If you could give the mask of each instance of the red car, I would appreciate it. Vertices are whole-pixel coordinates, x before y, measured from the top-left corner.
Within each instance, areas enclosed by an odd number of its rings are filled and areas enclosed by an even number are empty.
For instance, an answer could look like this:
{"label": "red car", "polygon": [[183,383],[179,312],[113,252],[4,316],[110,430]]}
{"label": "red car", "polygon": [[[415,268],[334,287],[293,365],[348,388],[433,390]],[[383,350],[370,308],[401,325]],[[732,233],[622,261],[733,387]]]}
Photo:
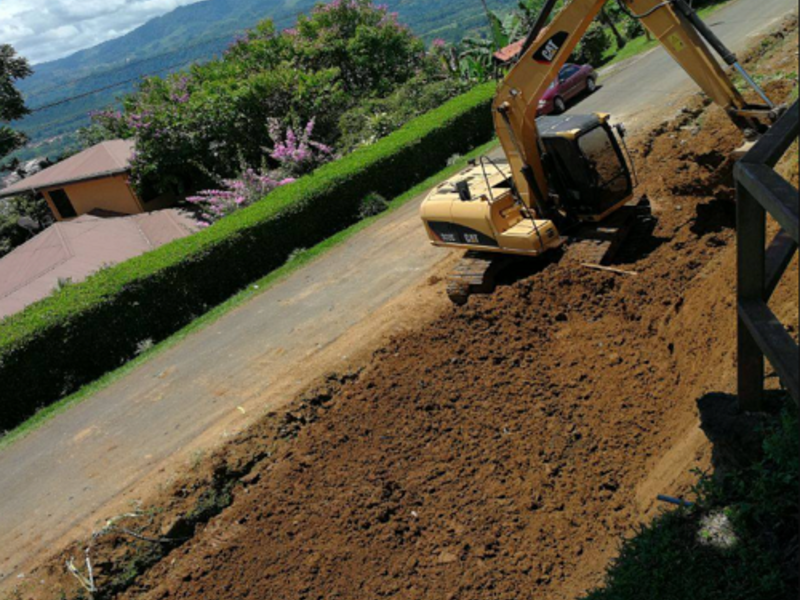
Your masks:
{"label": "red car", "polygon": [[566,110],[568,101],[585,92],[591,94],[597,89],[597,75],[594,69],[589,65],[566,64],[561,69],[557,80],[550,85],[540,100],[538,106],[537,115],[560,114]]}

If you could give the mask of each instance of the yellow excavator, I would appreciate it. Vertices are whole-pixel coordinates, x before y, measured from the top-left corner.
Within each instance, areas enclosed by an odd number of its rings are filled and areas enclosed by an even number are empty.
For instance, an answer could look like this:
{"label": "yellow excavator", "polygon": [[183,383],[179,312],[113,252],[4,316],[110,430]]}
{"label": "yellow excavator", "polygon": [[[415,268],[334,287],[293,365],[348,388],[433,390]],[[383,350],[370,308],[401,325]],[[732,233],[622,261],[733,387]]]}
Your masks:
{"label": "yellow excavator", "polygon": [[[624,148],[624,126],[610,126],[608,114],[546,116],[536,118],[540,100],[596,16],[609,0],[571,0],[550,20],[558,0],[547,1],[496,93],[492,106],[495,129],[506,158],[498,161],[485,156],[434,189],[421,205],[421,217],[430,240],[436,246],[468,250],[448,278],[448,295],[455,304],[464,304],[472,293],[492,291],[496,274],[514,256],[537,257],[564,245],[589,247],[589,262],[608,260],[630,228],[630,224],[645,207],[633,205],[634,185]],[[756,140],[780,115],[780,111],[741,66],[735,57],[711,31],[684,0],[618,0],[621,9],[642,23],[715,104],[723,108],[748,142]],[[764,104],[747,104],[711,50],[737,71],[758,94]]]}

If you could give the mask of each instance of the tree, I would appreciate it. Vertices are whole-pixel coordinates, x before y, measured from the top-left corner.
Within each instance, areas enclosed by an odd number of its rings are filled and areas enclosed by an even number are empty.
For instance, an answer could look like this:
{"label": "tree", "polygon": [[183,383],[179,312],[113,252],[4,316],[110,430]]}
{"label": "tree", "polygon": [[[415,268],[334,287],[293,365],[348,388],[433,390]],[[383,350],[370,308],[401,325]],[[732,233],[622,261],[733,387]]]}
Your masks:
{"label": "tree", "polygon": [[386,97],[412,79],[427,83],[446,77],[436,58],[426,53],[423,42],[398,22],[395,14],[366,0],[341,0],[316,6],[308,15],[299,17],[295,28],[280,31],[267,19],[235,41],[221,58],[164,78],[155,77],[144,81],[138,92],[125,99],[122,113],[105,112],[95,115],[95,125],[83,134],[87,142],[109,135],[135,139],[137,153],[133,161],[132,181],[144,198],[168,192],[184,196],[238,176],[246,168],[265,173],[279,166],[270,152],[269,124],[277,118],[280,127],[300,130],[313,120],[315,141],[335,147],[341,137],[340,118],[349,110],[363,102]]}
{"label": "tree", "polygon": [[647,34],[649,41],[650,37],[649,32],[643,27],[640,20],[636,19],[628,19],[626,26],[626,34],[629,39],[633,39],[643,35]]}
{"label": "tree", "polygon": [[0,159],[26,143],[27,139],[23,134],[8,127],[7,123],[18,120],[30,112],[25,105],[23,96],[16,87],[16,82],[31,75],[32,71],[26,59],[17,55],[13,47],[4,43],[0,47]]}
{"label": "tree", "polygon": [[609,15],[609,13],[603,7],[600,12],[600,20],[612,31],[617,43],[617,49],[623,48],[626,44],[626,40],[618,29],[614,21],[614,17]]}
{"label": "tree", "polygon": [[596,65],[601,65],[604,53],[610,48],[611,43],[604,29],[598,22],[593,22],[573,54],[578,57],[578,62]]}
{"label": "tree", "polygon": [[[52,215],[45,199],[41,195],[25,194],[0,201],[0,258],[29,239],[34,235],[32,230],[40,230],[50,225],[53,221]],[[26,225],[22,218],[28,218],[31,228]]]}

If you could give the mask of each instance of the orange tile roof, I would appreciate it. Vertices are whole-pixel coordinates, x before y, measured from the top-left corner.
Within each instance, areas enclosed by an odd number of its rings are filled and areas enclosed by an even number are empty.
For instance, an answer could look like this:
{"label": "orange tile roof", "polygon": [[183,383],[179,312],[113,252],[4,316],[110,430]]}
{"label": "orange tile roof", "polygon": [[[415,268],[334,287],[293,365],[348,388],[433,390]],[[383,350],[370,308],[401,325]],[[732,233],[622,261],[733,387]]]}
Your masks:
{"label": "orange tile roof", "polygon": [[496,60],[501,63],[504,64],[515,58],[521,50],[524,44],[525,39],[523,38],[505,47],[498,51],[493,55]]}

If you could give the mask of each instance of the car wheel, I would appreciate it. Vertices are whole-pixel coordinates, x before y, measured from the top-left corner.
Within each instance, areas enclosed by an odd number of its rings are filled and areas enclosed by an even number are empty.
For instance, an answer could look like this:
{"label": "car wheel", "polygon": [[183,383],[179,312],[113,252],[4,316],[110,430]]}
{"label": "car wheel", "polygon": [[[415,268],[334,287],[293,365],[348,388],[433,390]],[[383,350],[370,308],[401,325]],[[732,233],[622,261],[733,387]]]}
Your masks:
{"label": "car wheel", "polygon": [[565,113],[566,107],[565,101],[560,97],[556,97],[553,102],[554,112],[557,114]]}
{"label": "car wheel", "polygon": [[595,92],[597,88],[597,86],[596,82],[594,78],[589,78],[587,81],[587,90],[589,94],[591,94]]}

